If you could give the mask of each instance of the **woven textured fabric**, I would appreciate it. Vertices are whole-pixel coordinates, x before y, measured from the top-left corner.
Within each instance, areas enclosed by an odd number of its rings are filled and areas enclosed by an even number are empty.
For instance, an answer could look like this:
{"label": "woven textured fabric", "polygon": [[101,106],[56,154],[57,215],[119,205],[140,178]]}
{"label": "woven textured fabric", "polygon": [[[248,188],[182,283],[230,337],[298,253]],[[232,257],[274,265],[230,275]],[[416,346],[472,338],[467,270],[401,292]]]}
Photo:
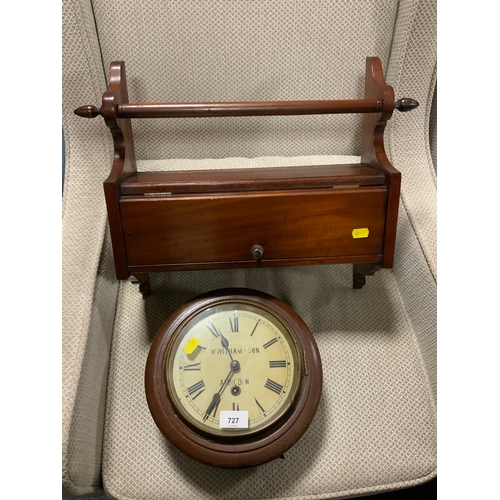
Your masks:
{"label": "woven textured fabric", "polygon": [[[436,333],[437,327],[437,293],[436,282],[429,268],[428,262],[423,253],[417,236],[407,214],[404,204],[400,202],[398,225],[398,233],[393,272],[397,279],[405,308],[415,333],[415,337],[435,403],[437,399],[437,368],[436,363],[437,341]],[[418,276],[418,284],[413,280]]]}
{"label": "woven textured fabric", "polygon": [[[431,271],[434,281],[437,280],[437,219],[436,215],[437,195],[436,187],[437,181],[429,143],[429,125],[436,79],[437,56],[436,37],[437,7],[436,0],[401,0],[386,79],[394,88],[397,96],[411,96],[419,101],[420,106],[410,113],[394,113],[385,136],[387,154],[396,168],[402,172],[401,200],[419,247]],[[437,398],[436,377],[436,327],[434,314],[433,324],[424,330],[416,329],[419,333],[417,337],[429,378],[434,388],[434,397]],[[435,298],[430,291],[435,288],[433,284],[428,295],[425,291],[419,302],[422,306],[435,308]],[[399,227],[396,248],[404,241]]]}
{"label": "woven textured fabric", "polygon": [[106,87],[101,63],[90,1],[75,2],[64,0],[63,5],[63,100],[62,119],[64,128],[66,152],[62,228],[63,285],[62,290],[62,464],[63,488],[67,494],[86,494],[101,491],[101,452],[108,364],[117,287],[109,244],[103,251],[106,223],[106,212],[101,181],[108,175],[113,153],[109,131],[102,122],[83,120],[73,114],[73,110],[87,102],[98,102]]}
{"label": "woven textured fabric", "polygon": [[[125,60],[130,102],[181,101],[241,101],[316,99],[354,99],[363,97],[366,56],[378,55],[386,69],[388,63],[398,5],[398,0],[380,0],[371,3],[364,0],[321,1],[285,0],[280,1],[258,0],[146,0],[131,3],[120,0],[94,0],[93,5],[105,69],[112,60]],[[250,157],[276,155],[286,156],[307,155],[360,155],[361,115],[316,116],[177,119],[173,120],[136,120],[133,125],[137,159]]]}
{"label": "woven textured fabric", "polygon": [[402,173],[403,179],[401,196],[424,253],[434,276],[437,277],[436,186],[436,174],[433,166],[429,142],[429,123],[436,78],[436,39],[437,5],[436,0],[403,0],[400,6],[386,80],[394,87],[397,96],[410,96],[420,102],[420,106],[410,113],[395,113],[390,121],[386,138],[387,153],[393,163]]}
{"label": "woven textured fabric", "polygon": [[70,380],[71,371],[79,374],[72,410],[66,423],[68,441],[64,463],[65,486],[70,493],[88,493],[89,484],[94,492],[102,491],[101,465],[102,441],[110,349],[118,285],[116,281],[109,234],[106,233],[105,243],[96,274],[90,319],[87,329],[80,332],[80,338],[65,336],[65,342],[71,340],[79,345],[64,349],[64,357],[69,351],[80,356],[73,362],[82,364],[77,368],[66,362],[62,380],[67,384]]}
{"label": "woven textured fabric", "polygon": [[[436,179],[429,146],[429,120],[436,73],[436,0],[329,1],[187,0],[128,2],[115,0],[63,0],[63,122],[67,150],[63,210],[63,486],[68,493],[87,494],[99,491],[102,471],[105,487],[115,498],[326,498],[355,496],[417,484],[435,476],[436,322]],[[361,98],[363,94],[365,57],[380,56],[388,82],[395,87],[396,95],[417,98],[421,107],[407,114],[394,113],[386,134],[386,149],[395,167],[404,172],[394,270],[380,270],[362,290],[351,290],[351,266],[315,266],[252,270],[198,271],[153,275],[154,295],[143,301],[135,285],[115,281],[102,185],[109,172],[113,153],[110,135],[101,119],[86,120],[73,116],[73,109],[84,104],[100,104],[110,60],[125,60],[131,101],[208,101]],[[143,390],[144,364],[154,333],[172,310],[198,293],[225,286],[247,286],[266,291],[291,304],[310,326],[318,341],[325,369],[325,389],[318,413],[306,435],[280,460],[246,471],[221,471],[198,464],[171,447],[156,428],[148,411]],[[361,117],[357,115],[154,120],[133,120],[139,170],[218,168],[358,162]]]}
{"label": "woven textured fabric", "polygon": [[[351,289],[351,266],[308,266],[283,269],[231,270],[156,274],[152,276],[153,295],[144,301],[134,284],[121,283],[115,327],[110,371],[103,462],[104,485],[108,494],[117,499],[170,499],[201,498],[212,499],[323,498],[342,497],[412,485],[431,477],[435,469],[435,411],[433,398],[412,325],[394,275],[390,270],[383,270],[373,276],[362,290]],[[158,430],[149,412],[144,391],[144,372],[147,354],[158,328],[176,308],[199,293],[228,286],[244,286],[268,292],[292,306],[303,318],[315,336],[323,361],[324,383],[322,399],[315,419],[302,439],[285,454],[285,458],[248,470],[227,471],[205,466],[185,456],[171,445]],[[410,275],[412,288],[421,291],[431,277],[427,266],[420,261],[411,269],[419,275]]]}

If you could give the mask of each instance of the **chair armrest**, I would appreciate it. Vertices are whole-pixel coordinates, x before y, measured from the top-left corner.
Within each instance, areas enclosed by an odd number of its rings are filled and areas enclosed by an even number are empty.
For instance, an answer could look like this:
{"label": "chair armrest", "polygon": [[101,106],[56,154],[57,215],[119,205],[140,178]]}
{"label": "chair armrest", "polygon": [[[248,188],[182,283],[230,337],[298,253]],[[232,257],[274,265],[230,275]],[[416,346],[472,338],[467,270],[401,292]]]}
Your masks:
{"label": "chair armrest", "polygon": [[62,208],[62,258],[63,262],[62,317],[62,479],[64,494],[87,495],[101,492],[101,454],[106,392],[111,339],[118,285],[115,278],[107,228],[106,211],[103,194],[102,181],[107,174],[112,157],[112,146],[106,126],[84,123],[72,113],[80,98],[92,100],[100,98],[106,86],[95,28],[91,2],[63,2],[62,122],[65,142],[65,178]]}
{"label": "chair armrest", "polygon": [[[421,0],[402,5],[398,13],[386,81],[395,88],[395,95],[410,95],[420,103],[419,107],[410,114],[395,114],[389,124],[385,136],[387,153],[392,163],[402,174],[400,213],[396,246],[396,255],[394,271],[400,291],[407,306],[408,317],[413,326],[435,402],[437,398],[436,381],[436,327],[437,239],[437,179],[432,157],[429,135],[437,71],[437,54],[436,3],[431,0]],[[416,275],[424,276],[419,286],[413,286]]]}

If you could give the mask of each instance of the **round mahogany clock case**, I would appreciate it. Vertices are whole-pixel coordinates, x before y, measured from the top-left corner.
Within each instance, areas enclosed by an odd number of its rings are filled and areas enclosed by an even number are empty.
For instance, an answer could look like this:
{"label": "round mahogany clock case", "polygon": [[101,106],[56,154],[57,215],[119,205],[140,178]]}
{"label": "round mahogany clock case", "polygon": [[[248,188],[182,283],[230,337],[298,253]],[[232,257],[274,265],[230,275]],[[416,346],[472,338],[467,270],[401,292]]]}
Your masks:
{"label": "round mahogany clock case", "polygon": [[318,406],[322,389],[322,370],[320,356],[314,337],[305,323],[294,310],[274,297],[259,291],[239,288],[217,290],[200,296],[188,302],[174,312],[160,328],[152,344],[146,364],[145,383],[147,402],[155,423],[167,439],[182,452],[194,459],[212,466],[227,468],[239,468],[259,465],[279,457],[299,440],[312,422]]}

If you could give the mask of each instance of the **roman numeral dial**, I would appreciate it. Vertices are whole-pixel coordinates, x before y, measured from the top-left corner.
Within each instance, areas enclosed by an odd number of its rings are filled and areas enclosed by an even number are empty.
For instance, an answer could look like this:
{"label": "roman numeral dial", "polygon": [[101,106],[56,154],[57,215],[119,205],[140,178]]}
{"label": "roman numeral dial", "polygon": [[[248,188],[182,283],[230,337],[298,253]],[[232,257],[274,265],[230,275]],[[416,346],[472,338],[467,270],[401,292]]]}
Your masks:
{"label": "roman numeral dial", "polygon": [[274,338],[270,340],[263,345],[264,349],[267,349],[277,342],[278,342],[278,339],[276,338]]}
{"label": "roman numeral dial", "polygon": [[231,332],[238,332],[238,326],[239,324],[238,317],[236,316],[232,318],[229,318]]}
{"label": "roman numeral dial", "polygon": [[209,323],[207,326],[207,327],[214,338],[218,338],[221,336],[221,332],[220,331],[213,323]]}
{"label": "roman numeral dial", "polygon": [[184,371],[201,371],[201,361],[200,363],[196,363],[188,364],[183,366]]}
{"label": "roman numeral dial", "polygon": [[260,413],[265,414],[265,410],[264,409],[257,399],[258,398],[254,398],[255,402]]}
{"label": "roman numeral dial", "polygon": [[264,387],[268,389],[277,394],[281,394],[281,393],[283,390],[283,386],[272,380],[268,379],[267,380]]}
{"label": "roman numeral dial", "polygon": [[192,398],[194,400],[204,392],[206,388],[203,380],[200,381],[187,388],[188,393]]}
{"label": "roman numeral dial", "polygon": [[172,357],[171,366],[176,368],[167,383],[182,392],[179,414],[204,431],[218,435],[226,435],[229,431],[220,427],[222,411],[248,412],[248,429],[230,430],[237,434],[252,433],[264,428],[278,418],[290,405],[290,401],[299,382],[298,374],[299,360],[297,348],[286,327],[266,310],[245,304],[240,307],[224,304],[206,312],[202,317],[187,322],[183,332],[184,338],[191,339],[196,348],[192,349],[180,338],[173,350],[176,354]]}
{"label": "roman numeral dial", "polygon": [[269,361],[269,367],[272,368],[286,368],[287,364],[287,361],[285,360],[281,360],[277,361]]}
{"label": "roman numeral dial", "polygon": [[[230,469],[259,465],[282,456],[305,432],[316,412],[322,391],[322,368],[318,350],[312,334],[305,323],[291,308],[274,297],[259,291],[240,288],[226,288],[209,292],[189,300],[166,319],[152,342],[145,369],[145,387],[146,397],[154,422],[171,444],[192,458],[208,465]],[[205,203],[211,203],[211,196],[202,195],[203,201],[198,208],[204,210]]]}

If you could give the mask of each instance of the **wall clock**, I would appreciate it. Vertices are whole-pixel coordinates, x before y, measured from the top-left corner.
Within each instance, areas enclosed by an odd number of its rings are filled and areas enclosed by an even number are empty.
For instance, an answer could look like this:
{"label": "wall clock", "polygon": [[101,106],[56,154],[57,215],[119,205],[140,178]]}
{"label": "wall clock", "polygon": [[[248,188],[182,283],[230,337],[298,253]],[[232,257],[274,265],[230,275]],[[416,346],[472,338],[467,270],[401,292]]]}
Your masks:
{"label": "wall clock", "polygon": [[182,452],[194,459],[212,466],[227,468],[239,468],[259,465],[281,456],[304,434],[314,417],[320,400],[322,387],[322,371],[319,351],[313,336],[306,324],[293,309],[272,296],[255,290],[234,288],[214,291],[197,297],[176,310],[160,328],[152,344],[146,364],[145,383],[147,401],[154,421],[166,438]]}

